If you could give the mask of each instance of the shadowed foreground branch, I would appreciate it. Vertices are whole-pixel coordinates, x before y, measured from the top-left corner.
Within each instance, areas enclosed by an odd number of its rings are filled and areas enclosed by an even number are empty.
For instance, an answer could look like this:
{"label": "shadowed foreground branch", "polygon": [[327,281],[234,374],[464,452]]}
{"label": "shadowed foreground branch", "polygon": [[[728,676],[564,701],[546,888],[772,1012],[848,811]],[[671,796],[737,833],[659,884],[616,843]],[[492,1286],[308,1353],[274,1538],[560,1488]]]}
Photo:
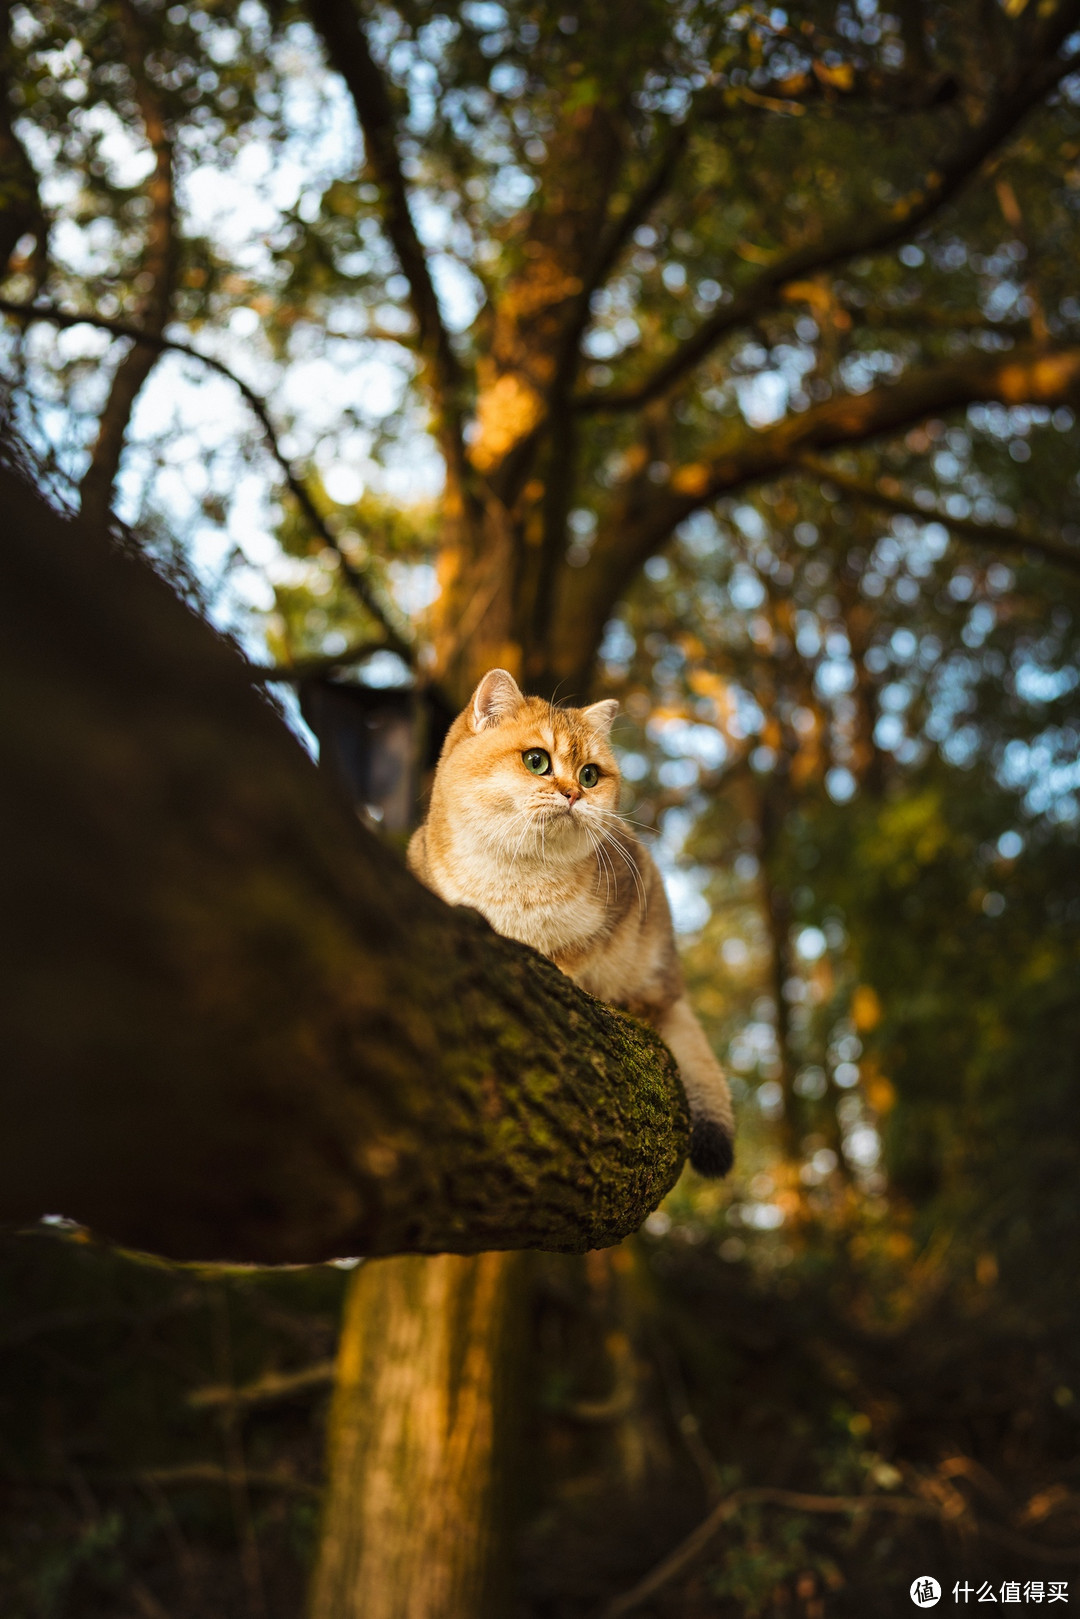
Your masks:
{"label": "shadowed foreground branch", "polygon": [[9,469],[0,468],[5,588],[0,597],[0,719],[6,744],[0,832],[4,1054],[0,1084],[0,1219],[15,1222],[63,1212],[125,1243],[181,1259],[311,1262],[331,1256],[532,1247],[571,1251],[613,1243],[635,1228],[675,1180],[687,1146],[687,1111],[670,1056],[651,1031],[586,996],[544,959],[429,895],[337,800],[251,680],[241,660],[143,565],[88,528],[61,519]]}

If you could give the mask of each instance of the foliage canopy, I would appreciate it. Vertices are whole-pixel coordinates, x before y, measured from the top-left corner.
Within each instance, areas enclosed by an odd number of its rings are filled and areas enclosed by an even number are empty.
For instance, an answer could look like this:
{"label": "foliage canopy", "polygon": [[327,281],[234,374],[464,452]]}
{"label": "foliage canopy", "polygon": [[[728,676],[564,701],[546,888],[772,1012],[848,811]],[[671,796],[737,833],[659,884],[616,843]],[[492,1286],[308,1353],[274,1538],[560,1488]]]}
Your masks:
{"label": "foliage canopy", "polygon": [[[633,816],[658,830],[698,1003],[742,1090],[741,1176],[729,1193],[679,1187],[624,1272],[552,1267],[538,1306],[537,1426],[553,1510],[535,1501],[530,1602],[560,1615],[614,1594],[694,1520],[686,1491],[645,1527],[634,1480],[678,1474],[661,1429],[711,1488],[760,1483],[765,1434],[780,1485],[950,1501],[966,1524],[996,1513],[1002,1576],[1065,1548],[1076,1463],[1077,864],[1080,299],[1080,5],[1029,0],[817,0],[770,9],[696,1],[368,3],[53,3],[8,7],[0,161],[10,417],[91,510],[116,502],[152,551],[256,657],[436,684],[455,703],[488,664],[506,664],[534,689],[623,699],[621,745]],[[759,1502],[686,1579],[684,1597],[741,1612],[863,1612],[939,1531],[899,1518],[859,1536],[829,1519],[774,1516]],[[606,1445],[583,1436],[568,1388],[596,1398],[628,1364],[634,1395]],[[246,397],[169,343],[211,356],[250,388]]]}

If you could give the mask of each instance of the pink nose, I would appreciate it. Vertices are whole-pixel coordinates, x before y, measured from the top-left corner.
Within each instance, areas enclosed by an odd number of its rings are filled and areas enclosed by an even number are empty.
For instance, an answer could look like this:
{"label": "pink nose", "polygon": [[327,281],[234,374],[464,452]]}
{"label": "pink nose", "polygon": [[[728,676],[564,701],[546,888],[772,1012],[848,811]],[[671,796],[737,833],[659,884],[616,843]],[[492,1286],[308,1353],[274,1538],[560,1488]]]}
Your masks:
{"label": "pink nose", "polygon": [[571,785],[560,787],[560,791],[567,800],[570,807],[583,795],[576,786]]}

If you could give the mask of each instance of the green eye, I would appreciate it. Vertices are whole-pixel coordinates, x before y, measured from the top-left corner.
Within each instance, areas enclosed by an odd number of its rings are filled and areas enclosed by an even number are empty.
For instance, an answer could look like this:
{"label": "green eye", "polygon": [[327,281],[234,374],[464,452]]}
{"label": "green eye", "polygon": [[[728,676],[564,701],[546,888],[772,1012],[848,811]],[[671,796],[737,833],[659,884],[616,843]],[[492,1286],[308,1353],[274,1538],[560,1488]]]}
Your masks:
{"label": "green eye", "polygon": [[535,775],[541,776],[547,774],[551,768],[550,755],[545,751],[538,748],[523,751],[522,758],[525,768]]}
{"label": "green eye", "polygon": [[579,781],[582,786],[587,789],[595,786],[599,780],[600,774],[599,768],[594,764],[591,763],[584,766],[579,774]]}

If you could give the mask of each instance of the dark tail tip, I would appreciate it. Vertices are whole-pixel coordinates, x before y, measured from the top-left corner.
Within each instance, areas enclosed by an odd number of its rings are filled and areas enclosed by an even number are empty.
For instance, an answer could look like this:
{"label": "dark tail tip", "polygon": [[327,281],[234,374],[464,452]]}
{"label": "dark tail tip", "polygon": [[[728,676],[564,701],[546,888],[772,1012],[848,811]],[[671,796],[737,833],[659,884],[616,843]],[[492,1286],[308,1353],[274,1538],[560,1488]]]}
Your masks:
{"label": "dark tail tip", "polygon": [[726,1176],[732,1167],[734,1160],[733,1139],[725,1128],[712,1120],[699,1119],[693,1122],[689,1159],[693,1168],[704,1177],[716,1179]]}

